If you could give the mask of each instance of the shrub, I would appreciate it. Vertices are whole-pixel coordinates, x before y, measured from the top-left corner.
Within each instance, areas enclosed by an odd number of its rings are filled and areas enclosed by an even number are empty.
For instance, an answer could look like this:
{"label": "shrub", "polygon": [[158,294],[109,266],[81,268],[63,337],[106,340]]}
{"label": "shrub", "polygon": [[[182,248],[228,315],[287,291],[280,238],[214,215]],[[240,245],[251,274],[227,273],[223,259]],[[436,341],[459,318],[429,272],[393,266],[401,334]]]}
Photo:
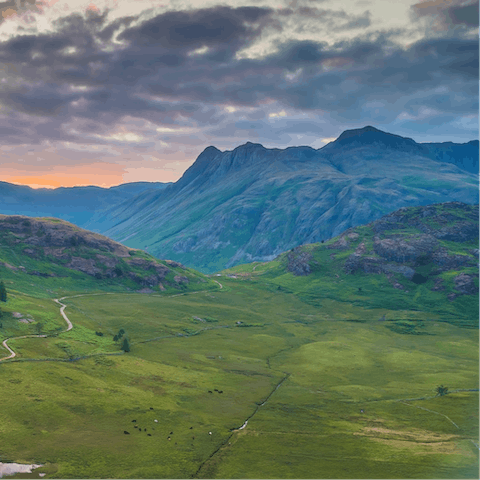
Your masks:
{"label": "shrub", "polygon": [[444,387],[443,385],[436,387],[437,396],[443,396],[448,394],[448,387]]}

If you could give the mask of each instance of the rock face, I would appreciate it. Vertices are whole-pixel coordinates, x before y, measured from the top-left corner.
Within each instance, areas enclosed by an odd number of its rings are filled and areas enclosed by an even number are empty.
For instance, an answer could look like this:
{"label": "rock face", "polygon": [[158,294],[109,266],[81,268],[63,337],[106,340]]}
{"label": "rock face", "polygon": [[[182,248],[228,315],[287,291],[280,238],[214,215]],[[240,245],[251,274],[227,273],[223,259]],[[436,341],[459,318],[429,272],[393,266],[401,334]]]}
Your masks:
{"label": "rock face", "polygon": [[[107,278],[123,278],[132,280],[140,286],[147,287],[157,286],[161,289],[165,290],[164,284],[178,287],[189,283],[189,278],[184,275],[175,275],[172,283],[165,278],[172,269],[186,271],[180,263],[171,261],[163,263],[143,252],[126,247],[101,235],[81,229],[67,222],[56,219],[39,219],[21,216],[10,216],[0,215],[0,243],[22,248],[22,254],[37,260],[46,260],[54,264],[60,264],[67,268],[85,273],[98,279]],[[2,262],[6,266],[14,270],[21,270],[31,275],[47,277],[56,275],[49,271],[28,270],[24,267],[15,267]]]}

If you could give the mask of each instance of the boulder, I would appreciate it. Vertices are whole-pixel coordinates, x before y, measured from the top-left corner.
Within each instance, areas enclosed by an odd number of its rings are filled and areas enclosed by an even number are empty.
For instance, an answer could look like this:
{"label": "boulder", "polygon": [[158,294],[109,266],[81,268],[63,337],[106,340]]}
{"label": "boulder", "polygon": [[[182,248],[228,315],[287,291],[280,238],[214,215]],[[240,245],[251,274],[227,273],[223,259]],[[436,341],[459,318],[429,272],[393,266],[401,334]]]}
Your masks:
{"label": "boulder", "polygon": [[478,293],[478,289],[475,284],[474,280],[475,276],[462,273],[454,278],[454,288],[462,294],[471,295]]}

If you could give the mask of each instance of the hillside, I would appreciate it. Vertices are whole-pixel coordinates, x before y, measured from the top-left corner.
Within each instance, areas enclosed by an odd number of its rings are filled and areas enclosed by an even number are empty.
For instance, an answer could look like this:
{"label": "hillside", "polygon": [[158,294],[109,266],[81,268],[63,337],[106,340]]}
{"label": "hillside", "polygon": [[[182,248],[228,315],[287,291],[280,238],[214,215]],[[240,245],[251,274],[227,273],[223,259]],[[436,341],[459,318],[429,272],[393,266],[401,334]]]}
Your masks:
{"label": "hillside", "polygon": [[166,260],[159,260],[141,251],[126,247],[101,235],[80,228],[65,221],[53,218],[32,218],[18,215],[12,216],[0,215],[0,278],[17,290],[41,292],[50,297],[53,292],[115,289],[114,290],[149,292],[174,291],[187,291],[195,284],[195,289],[208,288],[211,282],[205,276],[187,268],[177,262]]}
{"label": "hillside", "polygon": [[159,192],[147,191],[92,217],[88,227],[133,247],[145,249],[159,258],[170,258],[207,273],[246,262],[271,260],[283,251],[299,245],[329,239],[352,227],[370,222],[401,207],[453,201],[478,203],[478,140],[464,145],[451,144],[418,144],[414,140],[383,132],[372,127],[346,131],[335,141],[318,150],[307,147],[295,147],[284,149],[267,149],[259,144],[248,143],[230,151],[221,152],[214,147],[206,148],[179,181]]}
{"label": "hillside", "polygon": [[[458,202],[451,202],[418,207],[402,208],[367,225],[351,228],[329,241],[300,246],[278,256],[274,261],[261,264],[242,265],[225,271],[224,274],[248,278],[274,285],[281,290],[298,294],[305,301],[316,305],[329,298],[372,308],[383,308],[395,310],[413,310],[431,313],[436,318],[460,326],[478,328],[478,272],[479,207]],[[392,327],[421,334],[422,326],[411,322],[396,324],[394,317]]]}
{"label": "hillside", "polygon": [[[39,466],[29,478],[212,478],[477,478],[479,464],[478,427],[478,205],[453,202],[401,209],[368,224],[350,229],[333,239],[288,250],[269,262],[240,265],[215,276],[217,283],[178,264],[158,260],[60,220],[0,216],[0,279],[6,280],[8,299],[0,304],[0,387],[6,393],[2,398],[1,461]],[[155,281],[167,288],[162,294],[144,294],[156,290]],[[182,288],[182,276],[190,280]]]}

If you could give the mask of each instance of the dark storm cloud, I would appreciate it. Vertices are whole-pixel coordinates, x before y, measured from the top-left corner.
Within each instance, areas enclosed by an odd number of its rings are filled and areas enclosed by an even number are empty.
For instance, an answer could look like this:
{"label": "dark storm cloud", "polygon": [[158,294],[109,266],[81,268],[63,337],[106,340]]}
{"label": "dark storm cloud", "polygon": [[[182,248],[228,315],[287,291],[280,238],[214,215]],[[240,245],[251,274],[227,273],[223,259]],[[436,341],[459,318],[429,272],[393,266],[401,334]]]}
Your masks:
{"label": "dark storm cloud", "polygon": [[461,25],[471,29],[479,26],[479,2],[476,0],[450,0],[446,1],[438,0],[436,1],[424,1],[412,6],[413,18],[418,17],[432,16],[438,19],[439,24],[446,32],[453,26]]}
{"label": "dark storm cloud", "polygon": [[[339,121],[363,119],[368,113],[368,102],[375,101],[390,105],[390,117],[403,110],[414,113],[424,107],[433,108],[446,115],[462,113],[475,114],[478,95],[478,41],[461,38],[438,38],[422,40],[403,50],[390,40],[393,31],[370,37],[339,42],[331,46],[322,42],[291,40],[279,44],[276,51],[262,58],[236,59],[235,54],[255,41],[265,28],[277,26],[274,10],[254,7],[217,7],[202,10],[167,12],[148,19],[130,16],[108,23],[106,14],[70,15],[56,22],[56,32],[48,34],[18,36],[0,44],[0,61],[16,72],[0,93],[0,102],[15,111],[0,121],[0,133],[3,141],[16,141],[23,136],[34,142],[46,137],[72,141],[82,135],[101,134],[127,116],[173,125],[182,116],[201,126],[220,124],[226,116],[215,105],[236,105],[262,108],[260,102],[275,101],[287,107],[306,111],[323,110]],[[447,91],[440,94],[428,92],[443,86]],[[209,51],[191,55],[200,47],[208,47]],[[246,128],[253,122],[237,123],[237,128]],[[350,22],[359,20],[345,14],[342,18]],[[115,37],[124,44],[110,43]],[[259,118],[254,122],[257,126],[265,120]],[[80,92],[75,86],[88,87]],[[296,19],[293,9],[288,15]],[[456,10],[457,19],[464,14]]]}
{"label": "dark storm cloud", "polygon": [[220,45],[230,43],[245,43],[255,37],[258,32],[253,26],[247,24],[259,22],[272,13],[271,9],[255,7],[242,7],[234,9],[229,7],[217,7],[187,12],[183,11],[167,12],[144,22],[139,26],[128,28],[118,36],[118,40],[124,40],[137,45],[157,45],[166,48],[198,48],[203,46]]}

